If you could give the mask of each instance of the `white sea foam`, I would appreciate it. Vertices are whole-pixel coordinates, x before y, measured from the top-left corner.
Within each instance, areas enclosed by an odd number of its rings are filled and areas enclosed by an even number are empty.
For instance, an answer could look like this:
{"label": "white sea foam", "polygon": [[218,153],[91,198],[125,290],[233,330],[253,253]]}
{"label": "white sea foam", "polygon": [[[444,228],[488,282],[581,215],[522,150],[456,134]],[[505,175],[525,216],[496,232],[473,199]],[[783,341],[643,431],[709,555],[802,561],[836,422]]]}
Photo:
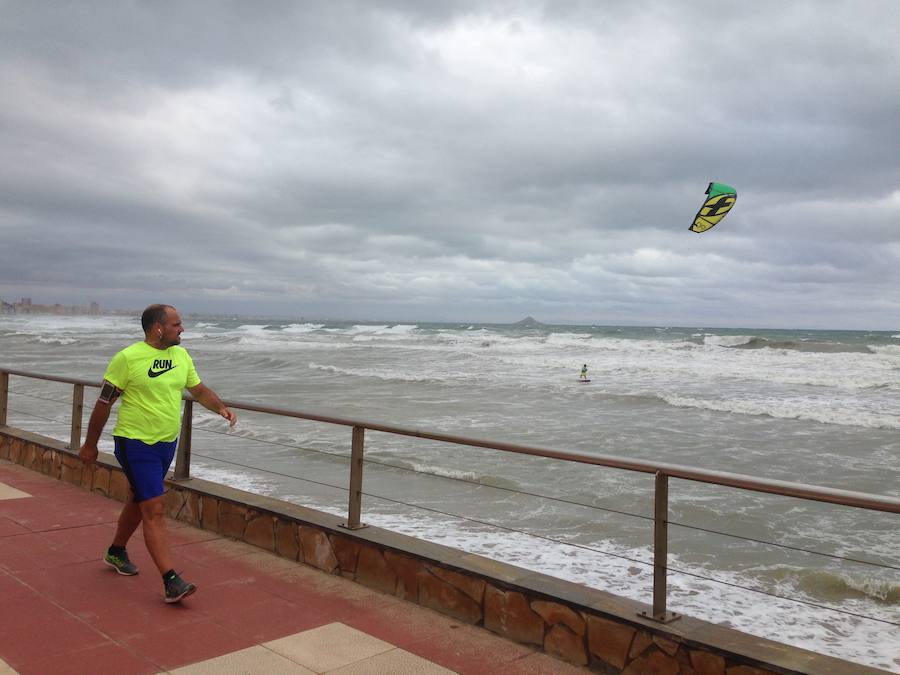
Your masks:
{"label": "white sea foam", "polygon": [[704,344],[708,345],[726,347],[732,347],[746,344],[754,337],[747,335],[719,335],[706,333],[708,334],[703,334],[703,340]]}
{"label": "white sea foam", "polygon": [[192,463],[191,472],[193,476],[241,490],[257,494],[270,495],[274,492],[270,482],[261,477],[224,468],[201,461],[195,459]]}
{"label": "white sea foam", "polygon": [[77,343],[78,339],[74,338],[54,337],[46,337],[42,335],[37,336],[36,341],[42,344],[57,345],[63,346]]}
{"label": "white sea foam", "polygon": [[292,324],[285,326],[281,331],[288,334],[307,334],[322,329],[325,324],[319,324],[306,323],[302,324]]}
{"label": "white sea foam", "polygon": [[873,429],[900,429],[900,421],[895,412],[883,413],[849,409],[849,407],[836,407],[819,404],[812,400],[801,398],[791,400],[781,399],[759,400],[738,400],[706,399],[688,396],[659,394],[660,399],[673,406],[758,416],[767,416],[780,419],[790,419],[807,420],[828,424],[863,427]]}
{"label": "white sea foam", "polygon": [[49,341],[44,344],[60,344],[60,340],[74,340],[80,337],[95,339],[119,338],[126,339],[139,337],[141,333],[139,322],[132,318],[117,316],[111,317],[38,315],[32,316],[0,315],[0,326],[5,328],[15,335]]}
{"label": "white sea foam", "polygon": [[338,375],[368,378],[374,378],[385,381],[410,382],[424,382],[436,379],[435,373],[410,373],[405,371],[380,368],[361,367],[353,368],[341,367],[333,365],[321,364],[311,361],[308,365],[309,369],[333,373]]}

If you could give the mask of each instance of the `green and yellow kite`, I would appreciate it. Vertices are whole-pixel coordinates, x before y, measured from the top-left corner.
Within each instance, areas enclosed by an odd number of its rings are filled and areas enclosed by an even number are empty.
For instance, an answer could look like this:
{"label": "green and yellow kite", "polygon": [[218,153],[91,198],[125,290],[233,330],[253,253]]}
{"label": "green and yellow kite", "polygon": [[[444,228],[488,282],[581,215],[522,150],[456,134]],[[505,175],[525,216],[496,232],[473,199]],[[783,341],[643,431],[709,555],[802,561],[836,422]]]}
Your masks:
{"label": "green and yellow kite", "polygon": [[736,190],[732,187],[723,183],[711,182],[706,191],[708,197],[698,212],[692,224],[689,228],[692,232],[702,233],[719,223],[732,208],[736,200]]}

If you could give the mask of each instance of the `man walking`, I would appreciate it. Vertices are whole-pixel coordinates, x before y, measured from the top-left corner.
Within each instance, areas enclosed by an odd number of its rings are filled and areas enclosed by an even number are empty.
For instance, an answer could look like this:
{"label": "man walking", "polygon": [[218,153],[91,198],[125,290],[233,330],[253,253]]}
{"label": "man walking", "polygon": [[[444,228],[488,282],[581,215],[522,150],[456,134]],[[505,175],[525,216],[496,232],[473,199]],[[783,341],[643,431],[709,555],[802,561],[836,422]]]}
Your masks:
{"label": "man walking", "polygon": [[212,390],[202,384],[187,350],[179,346],[183,328],[181,318],[173,306],[154,303],[144,311],[141,318],[145,339],[118,352],[109,363],[99,397],[91,415],[85,441],[80,450],[80,458],[87,464],[93,463],[98,455],[97,444],[116,398],[123,397],[114,431],[115,455],[129,481],[133,495],[120,514],[114,538],[103,561],[123,575],[137,575],[138,569],[128,558],[126,544],[138,526],[142,524],[145,543],[163,579],[165,602],[176,603],[194,592],[197,586],[184,580],[174,571],[166,535],[163,500],[165,476],[174,457],[180,425],[182,391],[186,387],[195,399],[208,409],[219,414],[234,425],[237,418]]}

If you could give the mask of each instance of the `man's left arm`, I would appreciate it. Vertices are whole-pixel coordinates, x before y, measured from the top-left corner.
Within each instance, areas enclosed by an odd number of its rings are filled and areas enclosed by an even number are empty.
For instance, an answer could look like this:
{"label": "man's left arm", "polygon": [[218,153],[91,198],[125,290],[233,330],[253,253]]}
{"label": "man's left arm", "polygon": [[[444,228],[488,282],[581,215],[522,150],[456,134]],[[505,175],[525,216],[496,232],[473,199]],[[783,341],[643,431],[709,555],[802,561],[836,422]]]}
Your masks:
{"label": "man's left arm", "polygon": [[233,426],[237,420],[236,414],[226,406],[224,404],[213,390],[207,387],[202,382],[192,387],[188,387],[188,390],[194,398],[206,408],[224,417]]}

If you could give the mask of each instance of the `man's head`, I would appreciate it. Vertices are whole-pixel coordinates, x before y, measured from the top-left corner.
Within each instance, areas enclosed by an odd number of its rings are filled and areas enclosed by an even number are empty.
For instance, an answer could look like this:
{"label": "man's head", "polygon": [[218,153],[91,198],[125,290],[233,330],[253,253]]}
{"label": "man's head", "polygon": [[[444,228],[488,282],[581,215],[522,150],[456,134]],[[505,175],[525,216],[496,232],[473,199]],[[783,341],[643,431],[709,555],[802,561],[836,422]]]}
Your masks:
{"label": "man's head", "polygon": [[147,307],[142,314],[141,321],[147,341],[162,348],[166,348],[170,346],[180,344],[180,336],[183,331],[182,321],[176,309],[170,305],[160,304],[154,304]]}

